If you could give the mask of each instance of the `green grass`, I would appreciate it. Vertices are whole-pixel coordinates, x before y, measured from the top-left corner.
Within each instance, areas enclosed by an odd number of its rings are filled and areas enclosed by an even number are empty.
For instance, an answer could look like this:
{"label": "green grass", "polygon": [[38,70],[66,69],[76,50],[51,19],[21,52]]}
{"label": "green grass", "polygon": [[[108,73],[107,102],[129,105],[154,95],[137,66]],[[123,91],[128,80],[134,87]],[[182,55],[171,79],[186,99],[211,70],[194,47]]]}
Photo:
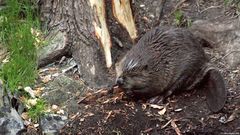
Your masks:
{"label": "green grass", "polygon": [[32,36],[31,30],[32,28],[39,29],[39,22],[37,18],[35,18],[33,4],[28,1],[30,0],[6,0],[6,8],[0,12],[0,43],[6,46],[10,54],[9,62],[3,65],[0,76],[4,82],[5,86],[13,92],[17,89],[18,86],[24,86],[22,87],[28,86],[34,83],[37,74],[36,51],[36,47],[34,46],[35,40],[34,34]]}
{"label": "green grass", "polygon": [[[24,91],[18,90],[18,86],[24,87],[32,85],[34,83],[37,76],[37,60],[36,47],[35,45],[40,43],[36,43],[36,35],[32,35],[32,30],[39,30],[40,25],[37,16],[36,11],[35,4],[30,1],[32,0],[6,0],[6,8],[0,11],[0,43],[5,45],[10,55],[9,62],[5,63],[2,67],[0,73],[0,78],[4,81],[5,87],[13,92],[21,92],[21,94],[24,94]],[[46,102],[41,99],[36,99],[37,103],[34,105],[29,105],[23,101],[29,107],[27,111],[29,116],[32,120],[36,122],[40,116],[44,115],[46,108]],[[31,97],[26,96],[26,92],[25,94],[26,101]]]}
{"label": "green grass", "polygon": [[46,102],[44,100],[40,99],[38,99],[37,102],[37,104],[33,106],[31,106],[28,110],[28,115],[35,123],[39,118],[39,117],[44,115],[46,113],[44,112],[46,109]]}

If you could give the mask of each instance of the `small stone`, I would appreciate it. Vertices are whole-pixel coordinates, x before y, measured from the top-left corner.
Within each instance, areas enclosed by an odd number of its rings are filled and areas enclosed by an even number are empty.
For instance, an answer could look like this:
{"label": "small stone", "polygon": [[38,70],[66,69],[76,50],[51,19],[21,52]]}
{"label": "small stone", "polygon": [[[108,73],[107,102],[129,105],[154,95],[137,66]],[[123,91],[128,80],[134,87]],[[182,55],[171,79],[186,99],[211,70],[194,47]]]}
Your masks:
{"label": "small stone", "polygon": [[64,110],[60,109],[61,110],[57,111],[57,114],[64,114]]}
{"label": "small stone", "polygon": [[140,5],[141,9],[142,8],[146,6],[143,4]]}
{"label": "small stone", "polygon": [[183,110],[182,108],[179,108],[174,110],[175,112],[179,112]]}
{"label": "small stone", "polygon": [[34,124],[35,129],[36,128],[39,127],[39,124]]}
{"label": "small stone", "polygon": [[59,110],[59,107],[56,105],[52,105],[52,111],[53,111],[55,112]]}
{"label": "small stone", "polygon": [[86,119],[83,118],[81,118],[80,121],[82,122]]}
{"label": "small stone", "polygon": [[148,15],[152,18],[156,17],[152,14]]}
{"label": "small stone", "polygon": [[224,123],[225,123],[227,119],[226,116],[222,116],[221,118],[220,116],[219,122]]}

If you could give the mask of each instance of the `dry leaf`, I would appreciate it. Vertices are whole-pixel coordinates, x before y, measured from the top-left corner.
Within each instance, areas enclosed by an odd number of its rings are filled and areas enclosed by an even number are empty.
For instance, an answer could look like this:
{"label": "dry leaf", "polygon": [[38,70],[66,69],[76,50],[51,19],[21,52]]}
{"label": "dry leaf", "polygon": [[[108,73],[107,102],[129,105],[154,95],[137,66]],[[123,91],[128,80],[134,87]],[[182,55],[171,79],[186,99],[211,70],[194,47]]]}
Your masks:
{"label": "dry leaf", "polygon": [[51,81],[51,75],[46,75],[48,76],[44,76],[42,79],[43,84],[44,83],[49,83],[47,82]]}
{"label": "dry leaf", "polygon": [[28,120],[29,118],[28,113],[24,112],[21,114],[21,116],[23,119],[24,120]]}
{"label": "dry leaf", "polygon": [[42,91],[46,88],[44,87],[39,87],[35,88],[33,92],[34,92],[34,93],[38,98],[42,93]]}

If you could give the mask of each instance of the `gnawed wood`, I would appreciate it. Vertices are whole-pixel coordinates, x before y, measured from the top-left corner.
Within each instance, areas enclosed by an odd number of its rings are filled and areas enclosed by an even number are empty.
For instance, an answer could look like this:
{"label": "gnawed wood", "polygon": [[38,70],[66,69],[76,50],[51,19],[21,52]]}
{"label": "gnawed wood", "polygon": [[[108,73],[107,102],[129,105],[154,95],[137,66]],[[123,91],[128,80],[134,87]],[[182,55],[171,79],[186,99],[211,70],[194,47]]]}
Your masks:
{"label": "gnawed wood", "polygon": [[112,9],[114,17],[117,19],[119,23],[125,27],[129,34],[132,40],[133,40],[137,38],[137,32],[134,21],[131,9],[130,2],[129,0],[112,0]]}
{"label": "gnawed wood", "polygon": [[91,7],[94,13],[93,12],[94,16],[93,24],[95,29],[95,33],[98,39],[100,40],[103,47],[105,56],[106,62],[107,67],[110,68],[112,66],[111,49],[111,41],[109,32],[107,27],[106,20],[105,5],[104,0],[90,0]]}

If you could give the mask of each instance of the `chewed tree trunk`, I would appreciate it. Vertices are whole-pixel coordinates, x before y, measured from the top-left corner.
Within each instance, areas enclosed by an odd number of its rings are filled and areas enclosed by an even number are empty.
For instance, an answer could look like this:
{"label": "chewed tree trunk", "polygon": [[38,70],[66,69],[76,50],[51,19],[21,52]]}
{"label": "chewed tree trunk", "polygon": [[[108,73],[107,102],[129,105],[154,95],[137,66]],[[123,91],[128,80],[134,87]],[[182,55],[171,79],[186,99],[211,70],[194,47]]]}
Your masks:
{"label": "chewed tree trunk", "polygon": [[63,50],[68,50],[70,52],[77,63],[78,64],[81,77],[86,81],[89,86],[96,87],[101,87],[105,86],[109,84],[113,81],[113,76],[108,72],[112,69],[108,69],[105,63],[104,53],[103,49],[100,44],[99,41],[95,35],[94,26],[92,22],[94,21],[93,11],[90,4],[89,0],[78,0],[74,1],[70,0],[60,0],[62,1],[54,0],[49,0],[40,2],[40,11],[41,15],[42,27],[50,32],[54,30],[58,30],[66,33],[66,48]]}
{"label": "chewed tree trunk", "polygon": [[[40,13],[43,30],[49,33],[60,33],[58,39],[62,45],[57,45],[51,48],[56,48],[56,51],[48,55],[47,58],[42,58],[39,65],[42,66],[68,53],[74,58],[78,65],[81,78],[91,87],[95,88],[104,87],[112,84],[115,80],[114,65],[131,47],[146,30],[152,28],[154,24],[158,21],[158,17],[153,18],[149,17],[153,14],[159,15],[158,8],[160,4],[159,0],[154,0],[154,3],[150,2],[144,2],[147,6],[152,7],[147,13],[143,9],[139,8],[142,2],[123,0],[74,0],[76,1],[68,0],[40,0]],[[146,20],[146,15],[150,19]]]}

